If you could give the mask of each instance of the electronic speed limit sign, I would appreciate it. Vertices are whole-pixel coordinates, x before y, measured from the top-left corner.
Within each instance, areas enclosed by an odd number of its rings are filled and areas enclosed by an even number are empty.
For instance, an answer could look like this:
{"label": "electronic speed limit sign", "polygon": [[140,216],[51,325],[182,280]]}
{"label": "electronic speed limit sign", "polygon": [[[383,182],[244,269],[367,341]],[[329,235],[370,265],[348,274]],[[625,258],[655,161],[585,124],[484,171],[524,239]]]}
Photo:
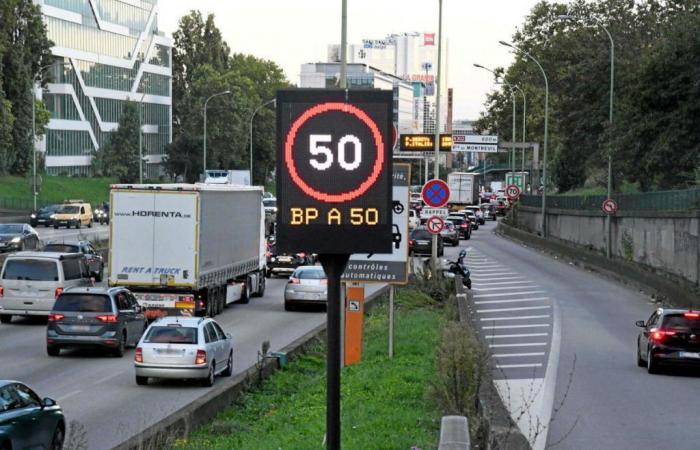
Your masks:
{"label": "electronic speed limit sign", "polygon": [[277,198],[278,206],[277,245],[279,251],[307,251],[330,254],[375,253],[390,253],[392,242],[392,166],[391,162],[393,95],[391,91],[337,90],[315,90],[300,89],[277,91]]}

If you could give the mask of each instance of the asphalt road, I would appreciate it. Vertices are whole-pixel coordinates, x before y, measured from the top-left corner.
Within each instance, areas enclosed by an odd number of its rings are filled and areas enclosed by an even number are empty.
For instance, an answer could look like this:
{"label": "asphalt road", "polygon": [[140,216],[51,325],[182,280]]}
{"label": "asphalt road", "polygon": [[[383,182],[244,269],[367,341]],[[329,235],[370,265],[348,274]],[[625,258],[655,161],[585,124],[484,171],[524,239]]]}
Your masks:
{"label": "asphalt road", "polygon": [[[128,350],[123,358],[117,358],[90,351],[63,352],[59,358],[48,358],[45,349],[45,322],[37,320],[15,319],[11,325],[0,325],[0,379],[15,379],[29,384],[42,396],[54,398],[63,407],[68,421],[77,421],[87,432],[87,448],[94,450],[110,449],[174,411],[202,396],[208,389],[185,382],[165,382],[143,386],[135,385],[133,365],[133,350]],[[324,312],[284,312],[282,297],[285,279],[269,279],[265,297],[252,299],[248,305],[232,304],[216,319],[227,332],[232,332],[234,339],[234,375],[253,365],[263,341],[269,340],[272,351],[279,350],[326,320]],[[367,295],[379,288],[375,284],[367,287]],[[226,378],[217,378],[216,384],[231,382]]]}
{"label": "asphalt road", "polygon": [[[699,371],[678,370],[668,371],[660,375],[648,375],[645,369],[637,367],[635,357],[638,329],[633,322],[648,318],[655,306],[648,297],[635,290],[490,233],[494,225],[487,225],[486,230],[475,231],[473,239],[462,244],[471,247],[474,261],[482,264],[481,268],[473,267],[475,276],[498,278],[483,269],[504,271],[503,277],[523,277],[508,281],[531,282],[520,290],[542,291],[528,294],[493,297],[500,300],[515,300],[527,296],[540,297],[544,300],[512,302],[510,307],[552,306],[538,310],[506,311],[511,316],[552,316],[523,320],[523,324],[542,326],[526,328],[521,332],[487,330],[487,333],[534,334],[539,336],[524,336],[500,339],[507,342],[529,344],[537,341],[551,343],[542,350],[529,350],[533,355],[526,357],[519,355],[523,350],[507,352],[516,356],[501,358],[491,356],[496,361],[513,360],[525,364],[544,364],[536,369],[529,383],[534,399],[530,401],[534,415],[521,417],[521,428],[532,438],[539,434],[536,448],[553,447],[559,449],[595,449],[636,450],[668,448],[678,450],[699,448],[700,430],[697,425],[698,399],[700,395]],[[499,290],[477,292],[477,288],[489,288],[488,283],[504,283],[504,279],[488,280],[487,286],[475,286],[474,294],[512,292]],[[546,426],[537,433],[533,416],[544,417]],[[529,381],[511,376],[514,385]],[[543,377],[545,383],[537,384],[538,377]],[[548,376],[554,379],[555,383],[547,383]]]}
{"label": "asphalt road", "polygon": [[70,229],[64,228],[55,229],[51,227],[44,227],[40,225],[35,227],[40,239],[45,243],[50,241],[77,240],[88,240],[92,242],[100,240],[107,240],[109,236],[109,225],[102,225],[94,223],[91,228],[83,227],[79,229],[71,228]]}

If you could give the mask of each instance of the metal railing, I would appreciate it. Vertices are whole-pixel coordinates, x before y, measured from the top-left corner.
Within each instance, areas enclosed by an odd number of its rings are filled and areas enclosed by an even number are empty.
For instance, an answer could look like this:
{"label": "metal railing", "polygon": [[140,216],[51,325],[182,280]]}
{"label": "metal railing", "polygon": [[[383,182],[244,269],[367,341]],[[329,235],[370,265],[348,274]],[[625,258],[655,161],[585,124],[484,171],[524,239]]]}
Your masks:
{"label": "metal railing", "polygon": [[[617,201],[620,210],[635,211],[651,210],[672,211],[686,211],[700,209],[700,188],[684,190],[662,191],[628,194],[614,194],[613,198]],[[587,210],[600,210],[602,203],[607,197],[603,195],[577,196],[555,195],[547,195],[547,208],[558,209]],[[520,201],[523,206],[541,207],[541,196],[523,195]]]}

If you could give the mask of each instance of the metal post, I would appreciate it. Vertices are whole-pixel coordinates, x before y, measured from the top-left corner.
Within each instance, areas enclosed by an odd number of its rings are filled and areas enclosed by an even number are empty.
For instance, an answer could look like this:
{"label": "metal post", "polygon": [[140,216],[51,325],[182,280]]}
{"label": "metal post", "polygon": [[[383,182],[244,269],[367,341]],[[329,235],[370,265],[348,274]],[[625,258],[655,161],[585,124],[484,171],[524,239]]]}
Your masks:
{"label": "metal post", "polygon": [[526,123],[527,101],[525,91],[521,89],[521,92],[523,96],[523,111],[522,134],[522,141],[523,145],[522,154],[521,171],[523,178],[523,193],[525,190],[526,185],[524,175],[525,160],[526,144]]}
{"label": "metal post", "polygon": [[37,197],[36,174],[36,131],[35,108],[36,104],[35,83],[35,78],[32,81],[31,98],[32,102],[32,139],[33,161],[33,181],[32,185],[33,189],[32,193],[33,201],[33,209],[35,213],[37,209]]}
{"label": "metal post", "polygon": [[253,124],[254,118],[258,111],[267,105],[271,103],[276,104],[276,99],[272,99],[264,103],[256,108],[251,116],[249,127],[250,153],[249,157],[250,171],[250,175],[251,185],[253,185],[253,128]]}
{"label": "metal post", "polygon": [[395,290],[394,285],[390,285],[389,288],[389,333],[388,352],[389,358],[393,358],[394,352],[394,302]]}
{"label": "metal post", "polygon": [[142,117],[143,113],[143,102],[145,95],[145,85],[144,88],[144,93],[139,104],[139,184],[143,184],[143,123],[142,125],[143,119]]}
{"label": "metal post", "polygon": [[341,286],[341,276],[348,262],[349,255],[331,254],[322,254],[319,258],[328,279],[327,324],[327,400],[326,423],[326,449],[331,450],[339,450],[341,439],[340,402],[341,368],[341,296],[340,292]]}
{"label": "metal post", "polygon": [[342,4],[341,35],[341,60],[340,77],[339,84],[341,89],[347,89],[347,0],[342,0]]}
{"label": "metal post", "polygon": [[[614,65],[615,57],[615,46],[612,36],[605,26],[599,23],[608,36],[610,41],[611,49],[610,76],[610,94],[609,117],[609,121],[611,129],[613,124],[614,100],[614,73],[615,69]],[[606,232],[607,236],[606,255],[608,259],[612,257],[612,228],[611,223],[613,218],[608,214],[606,218]],[[608,151],[608,177],[607,196],[609,200],[612,195],[612,189],[613,185],[612,176],[612,136]]]}
{"label": "metal post", "polygon": [[220,92],[212,95],[208,97],[205,101],[203,109],[203,114],[204,118],[203,125],[203,137],[204,141],[203,146],[203,175],[205,179],[206,177],[207,153],[207,112],[208,102],[212,99],[219,96],[231,94],[231,91],[226,91]]}
{"label": "metal post", "polygon": [[511,183],[515,185],[515,142],[517,138],[516,133],[516,104],[515,91],[513,88],[511,94],[512,98],[512,136],[511,159]]}
{"label": "metal post", "polygon": [[[439,167],[440,131],[440,109],[441,103],[440,99],[441,93],[441,82],[442,60],[441,56],[442,42],[442,12],[443,0],[438,0],[439,5],[438,42],[437,50],[438,54],[437,58],[438,62],[435,82],[436,86],[435,134],[434,143],[434,178],[439,180]],[[432,263],[433,271],[437,274],[438,262],[438,235],[434,234],[432,241]]]}

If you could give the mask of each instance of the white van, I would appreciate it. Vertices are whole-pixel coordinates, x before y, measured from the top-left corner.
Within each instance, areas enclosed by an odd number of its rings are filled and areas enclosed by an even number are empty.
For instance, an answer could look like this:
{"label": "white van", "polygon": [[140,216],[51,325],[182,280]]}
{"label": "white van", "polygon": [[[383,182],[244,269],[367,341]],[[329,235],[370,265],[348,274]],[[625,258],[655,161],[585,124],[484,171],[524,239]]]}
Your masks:
{"label": "white van", "polygon": [[409,229],[412,230],[416,228],[421,225],[421,221],[419,213],[414,209],[409,209]]}
{"label": "white van", "polygon": [[10,323],[13,316],[47,316],[53,307],[55,300],[62,291],[72,287],[91,286],[92,282],[83,254],[72,254],[49,252],[18,252],[7,257],[0,274],[0,323]]}

